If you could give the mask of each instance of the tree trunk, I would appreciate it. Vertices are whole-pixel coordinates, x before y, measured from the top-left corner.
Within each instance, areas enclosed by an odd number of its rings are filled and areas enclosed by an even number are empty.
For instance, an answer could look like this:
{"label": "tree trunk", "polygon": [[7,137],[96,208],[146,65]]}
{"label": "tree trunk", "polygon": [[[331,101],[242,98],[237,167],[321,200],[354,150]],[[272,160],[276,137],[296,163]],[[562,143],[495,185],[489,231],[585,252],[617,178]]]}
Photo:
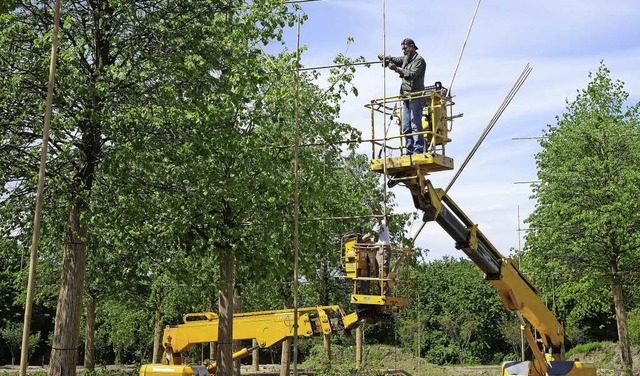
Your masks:
{"label": "tree trunk", "polygon": [[157,364],[162,363],[163,348],[162,344],[163,334],[161,327],[162,314],[159,308],[160,307],[156,307],[154,318],[154,335],[152,361],[152,363]]}
{"label": "tree trunk", "polygon": [[631,353],[627,322],[626,313],[624,302],[623,291],[621,283],[614,278],[612,283],[612,287],[616,319],[621,355],[621,359],[623,370],[623,374],[626,375],[631,376],[633,367]]}
{"label": "tree trunk", "polygon": [[[253,371],[258,372],[259,370],[259,349],[257,349],[253,351],[252,356],[252,367]],[[254,347],[258,345],[257,340],[253,338],[252,342],[252,346]]]}
{"label": "tree trunk", "polygon": [[71,208],[68,226],[66,243],[64,249],[60,291],[57,305],[54,332],[49,371],[49,376],[60,376],[75,375],[77,362],[80,319],[82,310],[82,300],[86,258],[86,241],[87,229],[86,222],[80,218],[88,213],[85,207],[76,203]]}
{"label": "tree trunk", "polygon": [[209,342],[209,359],[214,360],[216,359],[216,353],[217,349],[216,342]]}
{"label": "tree trunk", "polygon": [[219,375],[231,375],[233,371],[233,365],[232,356],[233,348],[232,343],[233,321],[234,273],[234,256],[231,250],[228,250],[228,254],[224,259],[220,268],[221,279],[224,284],[223,288],[219,293],[219,324],[218,328],[217,361],[216,373]]}
{"label": "tree trunk", "polygon": [[94,351],[95,347],[94,343],[95,333],[95,300],[93,296],[89,296],[87,300],[86,315],[86,323],[84,365],[85,369],[89,371],[95,371],[95,360]]}
{"label": "tree trunk", "polygon": [[291,356],[291,352],[292,338],[288,338],[282,342],[282,350],[281,361],[280,376],[289,376],[290,370]]}
{"label": "tree trunk", "polygon": [[[280,376],[288,376],[290,373],[292,353],[292,344],[294,338],[290,337],[285,340],[282,343],[281,361]],[[291,309],[293,305],[288,299],[291,295],[286,295],[286,292],[282,295],[285,296],[284,301],[284,309]]]}
{"label": "tree trunk", "polygon": [[323,334],[323,344],[324,356],[324,360],[328,366],[332,365],[331,364],[331,338],[330,334]]}

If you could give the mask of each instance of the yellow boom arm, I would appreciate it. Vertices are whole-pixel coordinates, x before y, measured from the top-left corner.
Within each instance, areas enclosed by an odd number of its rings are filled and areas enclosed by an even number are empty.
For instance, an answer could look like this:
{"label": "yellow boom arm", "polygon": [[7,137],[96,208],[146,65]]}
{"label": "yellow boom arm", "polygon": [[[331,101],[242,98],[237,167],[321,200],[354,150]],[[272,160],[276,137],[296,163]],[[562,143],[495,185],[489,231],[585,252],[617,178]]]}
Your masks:
{"label": "yellow boom arm", "polygon": [[[291,309],[234,314],[233,321],[233,340],[244,340],[255,339],[259,347],[263,348],[272,346],[294,336],[294,324],[297,313],[298,335],[306,337],[323,334],[328,335],[332,333],[351,329],[357,326],[360,321],[357,312],[347,315],[339,305],[308,308]],[[198,343],[218,342],[218,315],[212,312],[185,314],[182,324],[169,326],[165,328],[163,339],[164,353],[162,364],[154,364],[142,366],[140,376],[173,375],[187,375],[215,373],[216,362],[208,362],[203,366],[187,366],[182,354]],[[245,348],[233,354],[234,360],[250,354],[254,348]]]}
{"label": "yellow boom arm", "polygon": [[[565,360],[564,328],[553,314],[539,298],[535,286],[517,269],[512,260],[501,255],[478,228],[451,199],[443,190],[434,188],[429,180],[425,180],[425,193],[413,198],[417,207],[424,211],[424,221],[436,221],[456,242],[456,248],[461,249],[485,274],[485,279],[495,287],[506,309],[517,312],[521,320],[526,339],[534,354],[535,359],[533,363],[525,362],[508,362],[503,365],[503,375],[518,375],[525,367],[528,375],[546,375],[552,368],[557,375],[596,375],[596,369],[592,363],[582,362],[569,362]],[[542,351],[539,347],[524,319],[540,333],[542,344]],[[410,180],[407,184],[413,194],[421,191]],[[568,372],[558,371],[562,367]]]}

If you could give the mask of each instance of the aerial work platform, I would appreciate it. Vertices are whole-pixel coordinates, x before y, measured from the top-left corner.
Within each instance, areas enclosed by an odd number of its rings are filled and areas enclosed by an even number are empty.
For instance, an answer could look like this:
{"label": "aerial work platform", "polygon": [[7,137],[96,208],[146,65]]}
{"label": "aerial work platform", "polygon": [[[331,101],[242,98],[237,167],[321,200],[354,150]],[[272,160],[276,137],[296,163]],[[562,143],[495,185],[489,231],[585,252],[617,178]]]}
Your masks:
{"label": "aerial work platform", "polygon": [[341,238],[341,264],[346,273],[346,277],[354,281],[354,288],[351,297],[351,303],[357,306],[359,311],[366,311],[369,317],[382,316],[397,313],[410,304],[409,293],[411,252],[408,248],[400,247],[394,244],[386,244],[376,243],[361,234],[355,233],[346,233]]}
{"label": "aerial work platform", "polygon": [[371,167],[374,172],[385,173],[385,164],[386,166],[386,173],[390,175],[401,175],[406,172],[414,173],[416,169],[424,175],[430,172],[434,172],[448,170],[452,170],[454,166],[453,159],[444,155],[426,153],[422,154],[404,155],[396,157],[390,157],[372,160]]}
{"label": "aerial work platform", "polygon": [[[446,144],[452,140],[447,136],[452,127],[453,119],[463,115],[451,115],[454,103],[446,88],[442,87],[441,82],[437,82],[432,86],[427,87],[424,91],[372,100],[366,107],[371,109],[372,155],[371,167],[373,171],[387,175],[391,185],[419,176],[423,177],[431,172],[450,170],[454,169],[454,160],[446,155]],[[402,134],[402,100],[425,99],[425,104],[422,115],[422,132],[407,134]],[[407,154],[405,150],[405,137],[423,134],[425,141],[425,153],[413,154]],[[382,121],[383,127],[376,126],[376,117],[380,114],[384,115]],[[387,117],[391,119],[389,125],[384,125]]]}

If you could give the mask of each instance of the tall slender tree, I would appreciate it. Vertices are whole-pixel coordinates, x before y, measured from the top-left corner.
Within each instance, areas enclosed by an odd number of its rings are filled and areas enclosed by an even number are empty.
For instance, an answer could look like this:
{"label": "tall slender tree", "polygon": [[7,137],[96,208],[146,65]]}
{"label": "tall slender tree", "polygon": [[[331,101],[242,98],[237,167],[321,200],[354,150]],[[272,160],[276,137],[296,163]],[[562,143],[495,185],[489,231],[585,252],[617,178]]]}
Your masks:
{"label": "tall slender tree", "polygon": [[[596,286],[603,283],[609,286],[613,300],[624,373],[631,374],[632,364],[627,327],[624,293],[630,272],[637,270],[636,261],[640,255],[640,200],[640,173],[637,167],[640,162],[640,123],[639,104],[628,105],[629,94],[624,91],[622,81],[610,79],[610,72],[602,62],[597,72],[588,76],[592,79],[586,89],[581,90],[574,101],[567,104],[566,112],[557,119],[557,124],[549,125],[541,142],[542,150],[536,156],[540,184],[534,187],[534,197],[537,201],[536,208],[528,219],[532,231],[526,238],[526,259],[544,273],[558,273],[566,283]],[[572,297],[572,301],[588,299],[589,292],[585,291],[585,295]]]}
{"label": "tall slender tree", "polygon": [[[219,278],[232,283],[236,277],[234,269],[220,270],[220,265],[241,265],[242,278],[265,275],[265,265],[282,273],[277,279],[289,284],[292,277],[292,174],[294,122],[294,56],[290,52],[266,57],[260,46],[281,39],[284,28],[293,24],[295,7],[278,0],[190,0],[186,2],[101,0],[63,4],[60,54],[44,213],[46,226],[42,239],[49,246],[42,249],[49,266],[58,267],[62,276],[53,348],[51,354],[51,374],[75,374],[83,291],[88,286],[87,296],[96,298],[96,326],[101,324],[100,312],[113,312],[100,301],[104,295],[112,299],[120,292],[152,295],[149,313],[164,307],[170,317],[176,316],[178,306],[185,310],[210,308],[212,298],[200,307],[193,303],[195,294],[185,294],[176,285],[224,287]],[[44,57],[49,49],[47,30],[52,21],[51,3],[17,1],[15,8],[0,16],[0,73],[5,84],[0,89],[0,194],[2,231],[24,237],[28,234],[38,164],[33,150],[39,150],[39,127],[46,85]],[[319,144],[301,151],[301,214],[304,222],[301,243],[304,274],[310,275],[319,261],[335,249],[326,233],[339,234],[346,226],[310,221],[322,216],[370,214],[369,205],[340,166],[338,140],[359,138],[357,130],[335,120],[354,71],[349,67],[332,72],[329,88],[317,87],[318,72],[303,74],[299,96],[302,144]],[[352,155],[358,173],[371,189],[376,182],[362,157]],[[115,299],[112,306],[127,307]]]}
{"label": "tall slender tree", "polygon": [[[267,75],[253,63],[261,53],[256,45],[280,38],[283,26],[292,21],[287,6],[278,1],[233,1],[197,0],[178,3],[153,1],[131,2],[101,0],[64,3],[55,99],[47,196],[55,198],[45,210],[45,215],[56,216],[65,228],[61,281],[50,367],[50,375],[75,374],[87,246],[90,236],[91,209],[104,160],[135,142],[143,149],[154,144],[154,131],[168,135],[176,127],[166,127],[173,121],[194,127],[206,118],[220,125],[208,136],[225,140],[238,147],[246,124],[242,116],[251,110],[252,97],[249,88],[258,86]],[[52,2],[17,1],[13,10],[0,15],[0,70],[4,84],[0,90],[2,167],[3,221],[12,222],[9,226],[24,232],[29,227],[25,220],[33,196],[34,150],[39,147],[39,118],[42,112],[46,68],[42,58],[46,53],[52,16]],[[232,23],[228,14],[235,14]]]}

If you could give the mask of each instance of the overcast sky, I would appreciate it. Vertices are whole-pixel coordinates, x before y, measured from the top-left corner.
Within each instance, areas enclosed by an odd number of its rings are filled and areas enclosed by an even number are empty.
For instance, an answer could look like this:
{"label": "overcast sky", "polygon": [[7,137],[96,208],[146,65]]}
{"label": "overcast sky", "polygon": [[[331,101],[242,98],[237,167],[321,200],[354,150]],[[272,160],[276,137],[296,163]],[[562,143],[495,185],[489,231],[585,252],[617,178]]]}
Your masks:
{"label": "overcast sky", "polygon": [[[464,113],[463,117],[455,121],[446,153],[460,166],[526,65],[530,63],[534,70],[448,194],[463,209],[501,253],[508,255],[519,246],[518,228],[527,228],[522,222],[534,208],[529,185],[516,183],[536,180],[534,155],[540,148],[535,140],[513,140],[513,138],[537,136],[566,109],[566,100],[573,101],[578,91],[587,87],[590,72],[596,72],[601,61],[610,69],[612,78],[622,80],[633,104],[640,101],[640,3],[635,0],[589,1],[529,1],[483,0],[480,5],[452,90],[455,102],[454,113]],[[378,53],[401,56],[400,43],[405,37],[413,38],[427,62],[426,85],[441,80],[448,87],[478,1],[362,0],[323,0],[299,4],[310,18],[301,26],[300,43],[309,49],[302,54],[302,66],[309,67],[331,64],[335,54],[344,53],[351,57],[365,56],[366,60],[375,60]],[[377,65],[369,67],[358,67],[354,82],[359,90],[359,96],[349,97],[342,107],[341,120],[364,130],[363,139],[370,136],[370,112],[364,107],[371,99],[382,98],[385,85],[388,96],[397,95],[400,81],[396,74]],[[446,255],[460,257],[465,255],[454,248],[453,240],[434,223],[429,223],[415,242],[420,247],[429,249],[428,260],[438,259]],[[408,189],[398,186],[392,189],[400,204],[396,211],[415,212]],[[455,171],[431,174],[429,178],[436,187],[446,188]],[[287,36],[287,43],[293,51],[296,44],[295,30]],[[420,225],[421,220],[406,230],[408,236],[413,236]],[[347,49],[347,37],[353,37],[356,41]],[[363,152],[370,150],[370,145],[362,145]]]}

